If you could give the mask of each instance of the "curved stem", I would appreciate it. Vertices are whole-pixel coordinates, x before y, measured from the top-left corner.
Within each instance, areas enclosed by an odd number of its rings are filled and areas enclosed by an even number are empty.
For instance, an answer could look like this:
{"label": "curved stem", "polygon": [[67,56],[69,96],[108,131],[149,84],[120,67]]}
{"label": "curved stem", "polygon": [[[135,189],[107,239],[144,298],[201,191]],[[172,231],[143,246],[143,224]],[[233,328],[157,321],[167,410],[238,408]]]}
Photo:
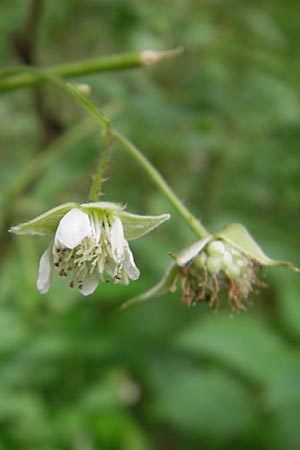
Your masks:
{"label": "curved stem", "polygon": [[[105,138],[109,141],[112,136],[127,150],[148,174],[157,186],[169,200],[194,232],[201,238],[205,237],[209,234],[205,227],[190,212],[184,205],[169,186],[157,170],[135,145],[119,132],[115,129],[111,129],[109,119],[99,110],[95,104],[85,97],[73,86],[62,79],[48,72],[45,72],[35,68],[20,68],[20,72],[36,74],[43,79],[51,81],[56,85],[75,98],[88,112],[98,123],[104,134]],[[102,179],[102,163],[101,158],[98,167],[100,175],[97,177],[97,181],[93,181],[90,196],[95,197],[94,192],[101,183]]]}
{"label": "curved stem", "polygon": [[[50,81],[59,88],[66,92],[76,99],[96,120],[100,126],[101,130],[106,134],[109,132],[110,126],[110,122],[108,118],[98,109],[98,107],[82,94],[79,91],[76,87],[50,72],[46,71],[33,67],[24,66],[24,67],[21,66],[13,69],[14,74],[27,74],[35,76],[44,81]],[[0,92],[1,90],[1,81],[0,83]],[[0,76],[1,78],[1,71]]]}
{"label": "curved stem", "polygon": [[181,216],[182,216],[193,231],[201,238],[206,237],[209,233],[199,220],[196,219],[184,205],[174,192],[169,186],[159,172],[134,144],[129,141],[128,139],[115,129],[111,129],[111,133],[117,141],[121,143],[123,147],[127,150],[149,175],[158,187],[165,195],[173,205]]}

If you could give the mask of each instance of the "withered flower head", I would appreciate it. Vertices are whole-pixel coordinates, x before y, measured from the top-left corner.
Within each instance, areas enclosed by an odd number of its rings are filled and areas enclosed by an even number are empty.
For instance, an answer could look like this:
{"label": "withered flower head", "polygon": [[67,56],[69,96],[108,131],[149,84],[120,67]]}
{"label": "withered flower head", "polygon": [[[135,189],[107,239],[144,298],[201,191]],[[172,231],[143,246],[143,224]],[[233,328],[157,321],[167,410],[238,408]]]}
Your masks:
{"label": "withered flower head", "polygon": [[[262,264],[257,260],[250,256],[242,252],[221,238],[209,240],[203,248],[196,255],[191,261],[181,266],[181,284],[184,303],[189,306],[194,305],[201,301],[207,301],[213,308],[218,308],[223,293],[226,296],[231,310],[245,309],[244,302],[249,296],[253,290],[254,286],[267,286],[260,281],[257,275],[257,269],[261,268]],[[181,257],[178,261],[182,264]]]}
{"label": "withered flower head", "polygon": [[242,224],[231,224],[223,228],[220,232],[207,236],[181,252],[178,256],[174,256],[174,261],[160,282],[149,291],[127,302],[125,306],[131,303],[144,300],[162,294],[168,290],[174,293],[180,280],[183,302],[189,306],[205,301],[216,310],[220,306],[222,299],[226,300],[231,311],[245,309],[245,303],[249,298],[255,287],[267,287],[259,278],[257,273],[267,266],[287,266],[298,271],[290,262],[272,260],[264,253]]}

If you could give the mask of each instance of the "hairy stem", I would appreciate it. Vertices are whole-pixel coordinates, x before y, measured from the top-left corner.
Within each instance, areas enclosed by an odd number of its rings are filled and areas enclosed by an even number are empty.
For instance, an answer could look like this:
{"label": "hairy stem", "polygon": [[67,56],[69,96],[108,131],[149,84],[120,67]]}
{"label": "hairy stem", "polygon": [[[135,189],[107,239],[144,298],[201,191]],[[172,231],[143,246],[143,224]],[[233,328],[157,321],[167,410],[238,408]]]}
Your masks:
{"label": "hairy stem", "polygon": [[110,162],[113,145],[111,134],[109,134],[106,141],[106,145],[102,152],[95,172],[92,178],[92,184],[90,189],[89,198],[89,202],[96,202],[101,194],[101,187],[104,180],[104,176]]}

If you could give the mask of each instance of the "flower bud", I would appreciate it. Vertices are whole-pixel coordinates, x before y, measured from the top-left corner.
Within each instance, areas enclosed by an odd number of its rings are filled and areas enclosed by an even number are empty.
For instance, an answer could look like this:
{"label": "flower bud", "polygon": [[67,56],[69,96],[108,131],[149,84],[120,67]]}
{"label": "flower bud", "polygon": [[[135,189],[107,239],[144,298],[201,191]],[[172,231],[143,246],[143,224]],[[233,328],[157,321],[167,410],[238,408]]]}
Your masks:
{"label": "flower bud", "polygon": [[222,269],[225,271],[232,263],[233,257],[231,252],[227,250],[222,257]]}
{"label": "flower bud", "polygon": [[225,246],[223,242],[219,240],[218,240],[210,242],[207,246],[207,253],[210,255],[223,255],[225,252]]}
{"label": "flower bud", "polygon": [[241,276],[241,271],[240,267],[236,264],[235,263],[231,263],[226,269],[226,274],[234,279],[236,279]]}
{"label": "flower bud", "polygon": [[207,258],[206,266],[209,273],[213,275],[218,273],[221,269],[222,261],[221,257],[216,255],[212,255]]}
{"label": "flower bud", "polygon": [[206,264],[206,262],[208,258],[207,254],[204,251],[200,253],[195,260],[195,265],[200,268],[204,268]]}

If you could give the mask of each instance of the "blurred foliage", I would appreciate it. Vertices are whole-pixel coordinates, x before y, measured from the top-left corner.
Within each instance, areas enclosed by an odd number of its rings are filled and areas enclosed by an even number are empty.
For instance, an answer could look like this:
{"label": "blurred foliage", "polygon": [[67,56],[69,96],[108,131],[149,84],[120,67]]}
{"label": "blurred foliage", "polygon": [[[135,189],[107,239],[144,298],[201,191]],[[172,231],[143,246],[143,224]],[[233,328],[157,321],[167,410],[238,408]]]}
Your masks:
{"label": "blurred foliage", "polygon": [[[172,212],[172,220],[154,233],[132,244],[142,278],[128,287],[102,285],[90,298],[82,298],[57,278],[43,299],[34,288],[38,261],[48,239],[7,236],[6,229],[11,225],[36,215],[62,202],[86,200],[90,177],[102,141],[93,128],[77,142],[70,141],[33,183],[16,196],[8,195],[10,187],[24,175],[33,159],[55,145],[55,139],[85,120],[85,114],[71,100],[51,86],[43,86],[39,93],[43,106],[38,103],[36,90],[26,88],[0,97],[1,191],[0,391],[0,449],[45,450],[55,449],[90,450],[181,450],[218,449],[297,450],[300,439],[300,278],[284,269],[270,269],[265,277],[270,287],[254,297],[250,310],[231,319],[225,311],[216,315],[205,305],[189,309],[181,304],[179,292],[121,311],[117,308],[126,299],[143,291],[157,281],[169,263],[168,251],[177,252],[195,239],[184,223],[134,162],[119,148],[115,149],[108,182],[104,187],[107,199],[127,202],[129,211],[153,214]],[[277,259],[289,259],[299,266],[300,190],[300,128],[299,49],[300,5],[293,1],[209,0],[97,0],[43,1],[36,29],[28,28],[31,0],[0,0],[0,63],[2,68],[25,62],[19,47],[30,37],[34,51],[34,63],[42,65],[61,63],[119,52],[151,48],[164,49],[182,45],[185,49],[184,55],[145,70],[139,69],[81,77],[92,89],[92,98],[109,116],[115,125],[142,149],[196,214],[214,231],[229,222],[238,221],[247,227],[270,256]]]}

